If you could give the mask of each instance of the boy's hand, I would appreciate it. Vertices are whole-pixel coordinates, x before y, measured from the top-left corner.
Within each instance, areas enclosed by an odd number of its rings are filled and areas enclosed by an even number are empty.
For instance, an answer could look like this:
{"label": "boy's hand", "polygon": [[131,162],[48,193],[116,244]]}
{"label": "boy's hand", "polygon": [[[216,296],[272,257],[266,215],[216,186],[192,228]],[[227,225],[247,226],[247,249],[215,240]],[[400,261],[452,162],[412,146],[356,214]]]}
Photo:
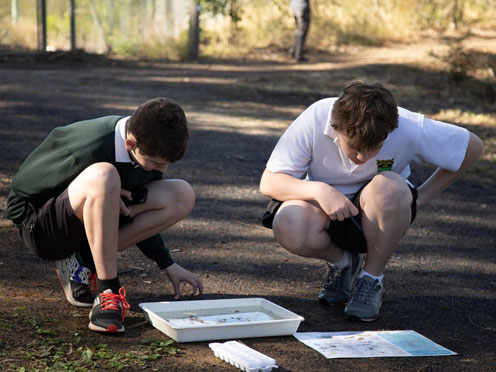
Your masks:
{"label": "boy's hand", "polygon": [[200,279],[194,274],[178,265],[174,263],[165,269],[166,274],[172,283],[174,288],[174,298],[175,300],[179,299],[181,294],[180,287],[180,282],[186,282],[190,284],[193,288],[193,295],[199,295],[203,294],[203,285]]}
{"label": "boy's hand", "polygon": [[125,198],[131,201],[132,200],[132,196],[130,191],[123,189],[121,189],[120,196],[121,194],[120,203],[120,214],[126,216],[130,216],[131,212],[131,208],[125,204],[122,198]]}
{"label": "boy's hand", "polygon": [[326,184],[316,201],[318,202],[325,213],[329,216],[331,220],[336,221],[341,221],[352,216],[356,216],[359,211],[351,201],[343,194],[333,187]]}

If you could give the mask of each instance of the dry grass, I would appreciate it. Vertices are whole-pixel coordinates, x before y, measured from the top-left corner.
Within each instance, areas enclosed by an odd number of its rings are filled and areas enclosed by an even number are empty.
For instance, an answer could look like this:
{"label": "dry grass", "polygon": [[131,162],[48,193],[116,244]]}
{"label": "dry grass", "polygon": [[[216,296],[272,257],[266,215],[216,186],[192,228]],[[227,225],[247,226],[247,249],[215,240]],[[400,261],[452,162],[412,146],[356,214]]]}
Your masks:
{"label": "dry grass", "polygon": [[[408,43],[420,39],[427,31],[442,33],[455,27],[452,5],[454,1],[442,0],[437,2],[390,0],[364,0],[340,2],[329,0],[312,0],[312,19],[307,43],[310,48],[328,50],[342,44],[383,45],[390,42]],[[213,18],[205,13],[202,18],[202,25],[204,32],[202,53],[209,56],[238,56],[256,48],[264,48],[268,47],[285,48],[291,44],[294,30],[294,21],[290,13],[288,1],[282,0],[265,1],[261,0],[240,0],[241,8],[241,20],[234,25],[228,16],[217,16]],[[465,2],[461,18],[456,25],[460,28],[465,25],[471,29],[475,27],[492,29],[496,28],[496,8],[491,6],[492,0],[482,0],[477,2]]]}

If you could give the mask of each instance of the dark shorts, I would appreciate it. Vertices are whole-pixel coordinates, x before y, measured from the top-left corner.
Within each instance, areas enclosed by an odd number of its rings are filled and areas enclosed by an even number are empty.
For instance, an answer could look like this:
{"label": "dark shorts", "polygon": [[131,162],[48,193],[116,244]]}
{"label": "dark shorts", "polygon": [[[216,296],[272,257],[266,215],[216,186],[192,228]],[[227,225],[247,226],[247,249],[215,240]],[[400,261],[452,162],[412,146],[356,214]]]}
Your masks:
{"label": "dark shorts", "polygon": [[27,215],[19,227],[21,237],[26,246],[36,255],[42,259],[51,260],[56,260],[68,257],[74,252],[84,250],[89,251],[89,247],[83,223],[79,220],[70,204],[68,193],[68,188],[63,193],[50,199],[37,211],[30,209]]}
{"label": "dark shorts", "polygon": [[[359,202],[361,193],[366,184],[357,193],[352,200],[352,201],[359,211],[358,215],[357,215],[352,218],[348,218],[342,221],[335,221],[329,220],[328,231],[332,241],[341,248],[350,252],[363,253],[367,253],[367,246],[364,234],[361,230],[361,226],[362,210]],[[262,221],[262,225],[268,228],[272,228],[272,224],[274,217],[278,210],[282,202],[272,199],[267,206]],[[411,222],[412,224],[416,216],[416,202],[418,194],[417,189],[408,184],[413,198],[411,206]]]}
{"label": "dark shorts", "polygon": [[[31,209],[27,216],[19,227],[20,234],[24,243],[34,254],[43,259],[50,260],[58,260],[68,257],[72,254],[77,252],[78,256],[82,263],[93,271],[96,271],[94,265],[90,247],[87,238],[84,225],[76,215],[70,203],[68,193],[68,188],[63,193],[50,199],[37,211]],[[132,218],[121,215],[119,221],[119,228],[129,223],[132,222]]]}

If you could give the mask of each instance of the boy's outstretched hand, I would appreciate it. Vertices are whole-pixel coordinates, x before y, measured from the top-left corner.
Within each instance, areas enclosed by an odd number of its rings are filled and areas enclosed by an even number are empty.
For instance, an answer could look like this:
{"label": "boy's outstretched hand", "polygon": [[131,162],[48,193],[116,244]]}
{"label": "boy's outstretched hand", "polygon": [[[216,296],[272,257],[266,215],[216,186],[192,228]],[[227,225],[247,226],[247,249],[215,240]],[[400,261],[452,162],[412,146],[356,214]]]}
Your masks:
{"label": "boy's outstretched hand", "polygon": [[199,295],[203,294],[203,285],[200,279],[194,274],[178,265],[179,264],[174,263],[165,269],[166,274],[172,283],[174,288],[174,298],[175,300],[179,299],[181,295],[180,286],[180,282],[186,282],[190,284],[193,288],[193,295]]}

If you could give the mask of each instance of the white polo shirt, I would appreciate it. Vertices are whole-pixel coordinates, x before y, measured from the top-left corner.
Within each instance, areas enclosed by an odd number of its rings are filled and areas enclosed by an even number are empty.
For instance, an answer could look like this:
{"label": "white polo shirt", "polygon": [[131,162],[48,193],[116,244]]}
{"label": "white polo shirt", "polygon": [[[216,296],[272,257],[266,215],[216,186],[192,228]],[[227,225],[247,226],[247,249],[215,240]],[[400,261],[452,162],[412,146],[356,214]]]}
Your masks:
{"label": "white polo shirt", "polygon": [[337,98],[327,98],[316,102],[308,108],[291,124],[280,138],[267,163],[267,168],[274,173],[285,173],[297,178],[324,182],[331,185],[350,198],[366,183],[382,170],[392,170],[407,179],[411,172],[410,162],[428,163],[453,172],[458,170],[464,159],[469,140],[469,132],[464,128],[426,118],[420,114],[398,107],[399,119],[398,128],[389,134],[378,154],[361,165],[354,164],[342,151],[336,131],[331,127],[331,114],[333,105]]}

